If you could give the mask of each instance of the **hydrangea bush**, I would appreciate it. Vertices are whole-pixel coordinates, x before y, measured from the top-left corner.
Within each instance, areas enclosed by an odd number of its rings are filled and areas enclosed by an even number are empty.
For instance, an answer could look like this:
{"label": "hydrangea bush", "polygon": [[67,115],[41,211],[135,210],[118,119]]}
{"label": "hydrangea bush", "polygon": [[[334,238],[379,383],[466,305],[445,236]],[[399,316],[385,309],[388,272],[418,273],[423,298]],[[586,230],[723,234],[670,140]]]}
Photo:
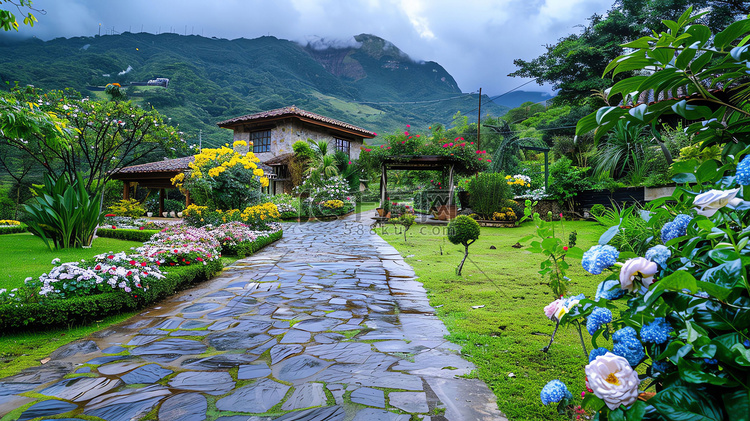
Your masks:
{"label": "hydrangea bush", "polygon": [[[679,185],[671,197],[651,201],[641,216],[657,243],[641,256],[631,252],[619,252],[607,244],[618,230],[608,230],[593,248],[584,254],[583,267],[592,274],[611,272],[591,299],[583,299],[562,316],[561,324],[585,320],[594,346],[580,379],[588,391],[582,403],[593,419],[626,420],[710,420],[747,419],[750,412],[750,284],[748,274],[750,263],[750,201],[746,201],[750,182],[750,148],[745,134],[750,126],[746,96],[727,96],[726,100],[696,86],[694,82],[722,78],[724,89],[731,90],[750,62],[750,51],[747,47],[750,20],[741,20],[712,37],[708,28],[695,24],[690,9],[676,22],[665,22],[670,30],[629,43],[630,52],[611,64],[609,70],[644,68],[662,70],[619,81],[610,94],[632,95],[648,89],[664,90],[688,85],[688,93],[699,99],[708,95],[714,100],[714,110],[676,99],[630,108],[606,107],[580,121],[578,133],[596,127],[598,137],[621,120],[649,123],[665,113],[672,112],[694,122],[685,131],[704,146],[722,145],[721,161],[709,159],[703,162],[688,160],[673,164],[674,179]],[[541,392],[543,403],[553,402],[549,393]],[[564,397],[559,400],[561,407],[573,403]]]}

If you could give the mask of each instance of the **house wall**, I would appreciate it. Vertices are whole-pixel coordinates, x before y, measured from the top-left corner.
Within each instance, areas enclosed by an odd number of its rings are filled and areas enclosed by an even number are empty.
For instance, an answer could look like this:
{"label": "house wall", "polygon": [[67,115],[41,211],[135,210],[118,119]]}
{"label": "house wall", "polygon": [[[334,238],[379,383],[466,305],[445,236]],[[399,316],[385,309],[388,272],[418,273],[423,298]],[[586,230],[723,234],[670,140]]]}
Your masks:
{"label": "house wall", "polygon": [[[334,150],[334,138],[335,134],[325,129],[312,126],[305,125],[294,119],[280,121],[275,127],[271,129],[271,152],[255,154],[263,162],[264,162],[276,156],[293,152],[292,144],[300,140],[305,141],[309,138],[315,141],[325,140],[328,141],[330,150]],[[358,159],[363,145],[363,139],[360,137],[341,136],[342,139],[350,140],[350,159]],[[242,140],[248,142],[250,138],[250,132],[255,130],[251,128],[246,132],[242,127],[234,128],[234,141]]]}

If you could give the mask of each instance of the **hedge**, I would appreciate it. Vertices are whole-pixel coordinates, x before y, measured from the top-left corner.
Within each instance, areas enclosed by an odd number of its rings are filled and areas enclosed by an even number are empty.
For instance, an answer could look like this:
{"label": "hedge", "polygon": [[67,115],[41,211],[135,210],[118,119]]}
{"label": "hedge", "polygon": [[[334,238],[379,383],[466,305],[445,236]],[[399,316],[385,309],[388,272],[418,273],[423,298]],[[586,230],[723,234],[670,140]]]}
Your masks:
{"label": "hedge", "polygon": [[253,254],[269,244],[270,244],[279,239],[283,236],[283,231],[279,230],[270,234],[268,237],[258,237],[255,241],[248,243],[246,242],[236,246],[228,246],[226,245],[222,246],[222,255],[228,255],[242,257],[248,256]]}
{"label": "hedge", "polygon": [[24,224],[19,224],[21,225],[11,226],[4,226],[0,227],[0,235],[26,232],[28,227]]}
{"label": "hedge", "polygon": [[98,228],[95,234],[99,237],[113,238],[131,241],[144,242],[149,240],[151,236],[161,231],[159,230],[151,230],[129,229]]}
{"label": "hedge", "polygon": [[[170,267],[162,279],[151,281],[149,289],[135,296],[120,290],[115,292],[60,300],[50,300],[43,303],[17,304],[0,305],[0,332],[26,331],[85,324],[107,316],[140,309],[169,296],[198,282],[208,280],[223,269],[221,260],[217,259],[202,265],[180,266]],[[248,255],[283,237],[283,231],[277,231],[266,237],[261,237],[249,245],[237,250],[238,254]],[[129,231],[139,234],[147,230],[107,230],[111,231]]]}

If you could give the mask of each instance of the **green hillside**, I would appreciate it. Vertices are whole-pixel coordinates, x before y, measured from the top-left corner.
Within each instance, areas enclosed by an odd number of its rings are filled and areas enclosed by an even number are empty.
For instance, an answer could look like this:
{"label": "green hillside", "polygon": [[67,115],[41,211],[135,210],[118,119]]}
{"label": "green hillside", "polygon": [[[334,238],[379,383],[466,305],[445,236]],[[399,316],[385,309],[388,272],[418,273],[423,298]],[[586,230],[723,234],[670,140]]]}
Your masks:
{"label": "green hillside", "polygon": [[[93,97],[103,98],[103,93],[96,89],[114,81],[124,85],[161,77],[170,79],[169,87],[131,86],[127,88],[129,98],[145,106],[150,104],[178,124],[191,142],[197,142],[198,132],[202,130],[204,145],[219,145],[231,140],[230,132],[216,127],[216,122],[241,115],[292,105],[351,123],[379,133],[386,133],[410,124],[418,127],[437,122],[447,124],[456,111],[476,116],[477,95],[463,95],[454,79],[436,62],[414,62],[390,42],[371,35],[357,35],[359,45],[348,48],[314,48],[268,36],[255,39],[239,39],[231,40],[171,34],[124,33],[120,35],[53,39],[46,42],[35,39],[19,42],[0,42],[0,81],[47,88],[73,88]],[[484,99],[482,114],[501,115],[508,109]]]}

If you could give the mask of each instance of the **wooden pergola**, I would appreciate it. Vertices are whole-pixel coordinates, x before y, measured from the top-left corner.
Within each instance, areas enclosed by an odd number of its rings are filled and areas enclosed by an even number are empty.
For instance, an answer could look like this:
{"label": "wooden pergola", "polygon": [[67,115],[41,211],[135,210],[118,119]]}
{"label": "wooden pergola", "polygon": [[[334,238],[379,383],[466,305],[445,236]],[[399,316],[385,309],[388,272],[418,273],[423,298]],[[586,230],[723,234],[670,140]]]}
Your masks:
{"label": "wooden pergola", "polygon": [[454,186],[453,185],[454,173],[457,172],[467,173],[468,171],[461,160],[451,156],[437,155],[416,155],[414,156],[397,156],[386,158],[383,162],[381,168],[380,193],[380,206],[383,207],[387,199],[387,170],[412,170],[439,171],[448,170],[449,185],[447,206],[453,205]]}
{"label": "wooden pergola", "polygon": [[[190,169],[189,164],[194,161],[195,156],[190,156],[181,158],[171,159],[144,164],[131,166],[123,168],[112,174],[111,178],[115,180],[119,180],[123,182],[123,199],[130,199],[131,188],[137,185],[144,188],[157,189],[159,192],[159,216],[164,212],[164,203],[166,196],[166,189],[171,189],[175,188],[170,180],[176,176]],[[186,196],[186,208],[191,202],[189,192]]]}

